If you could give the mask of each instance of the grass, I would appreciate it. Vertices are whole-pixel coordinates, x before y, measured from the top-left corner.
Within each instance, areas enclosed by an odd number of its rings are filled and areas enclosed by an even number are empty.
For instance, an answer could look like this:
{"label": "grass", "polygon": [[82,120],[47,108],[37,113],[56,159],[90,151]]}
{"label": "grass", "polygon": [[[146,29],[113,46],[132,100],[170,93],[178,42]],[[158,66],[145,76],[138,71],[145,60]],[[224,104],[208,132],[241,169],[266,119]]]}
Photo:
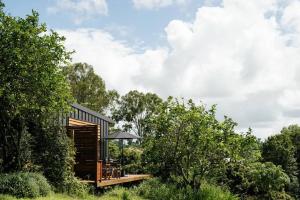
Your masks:
{"label": "grass", "polygon": [[[97,196],[95,195],[90,194],[83,198],[79,197],[70,196],[66,194],[52,193],[46,197],[41,197],[34,199],[37,200],[145,200],[144,198],[140,197],[136,194],[130,190],[125,188],[119,187],[117,187],[112,190],[109,191],[102,195]],[[28,198],[18,198],[8,195],[1,195],[0,193],[0,200],[31,200]]]}
{"label": "grass", "polygon": [[[85,194],[81,197],[70,196],[70,195],[50,192],[50,194],[45,197],[39,197],[34,200],[189,200],[193,199],[210,200],[237,200],[238,198],[230,193],[229,191],[225,190],[220,187],[204,183],[201,188],[201,193],[196,193],[191,189],[187,187],[187,188],[178,189],[174,184],[170,184],[162,183],[159,179],[155,178],[145,181],[137,187],[132,188],[116,187],[106,190],[102,195]],[[29,200],[29,198],[24,198],[18,199],[15,197],[7,195],[0,195],[0,200]]]}

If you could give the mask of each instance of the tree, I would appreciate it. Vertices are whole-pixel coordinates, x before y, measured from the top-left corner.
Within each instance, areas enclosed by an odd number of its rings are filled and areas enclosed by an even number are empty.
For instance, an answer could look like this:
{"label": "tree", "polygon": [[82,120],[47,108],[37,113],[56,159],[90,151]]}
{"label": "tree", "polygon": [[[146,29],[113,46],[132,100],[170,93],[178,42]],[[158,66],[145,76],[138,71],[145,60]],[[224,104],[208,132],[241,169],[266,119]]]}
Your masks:
{"label": "tree", "polygon": [[286,186],[290,184],[290,179],[288,175],[284,172],[280,166],[277,166],[270,162],[264,162],[266,163],[258,162],[254,162],[252,163],[247,163],[247,165],[240,164],[236,165],[236,167],[233,172],[236,180],[241,180],[233,183],[228,184],[232,191],[241,195],[241,199],[248,199],[244,197],[251,196],[255,196],[259,199],[272,199],[276,200],[282,198],[276,198],[278,195],[287,197],[281,199],[293,199],[289,195],[285,193]]}
{"label": "tree", "polygon": [[63,67],[63,71],[67,78],[71,86],[72,93],[77,102],[89,108],[98,112],[103,113],[109,106],[118,96],[117,92],[115,90],[111,90],[107,91],[103,79],[95,73],[92,66],[85,63],[77,63]]}
{"label": "tree", "polygon": [[231,131],[227,128],[233,129],[234,125],[230,119],[226,123],[219,123],[215,116],[215,105],[207,111],[203,105],[197,106],[191,100],[185,103],[169,98],[159,109],[158,114],[152,117],[152,127],[153,133],[146,138],[146,145],[144,153],[144,162],[155,170],[153,172],[166,178],[173,177],[180,183],[191,186],[195,190],[199,190],[201,184],[204,179],[215,174],[224,173],[225,166],[230,158],[230,152],[226,143]]}
{"label": "tree", "polygon": [[297,163],[295,157],[296,150],[289,135],[285,134],[277,134],[279,135],[270,136],[263,144],[262,149],[262,153],[264,161],[268,162],[272,162],[276,165],[280,165],[285,171],[289,176],[296,176],[297,174]]}
{"label": "tree", "polygon": [[[261,145],[259,141],[256,137],[252,135],[252,130],[250,129],[245,133],[238,134],[234,132],[234,126],[229,129],[231,133],[228,138],[228,134],[224,134],[226,135],[225,143],[229,152],[228,161],[225,166],[225,173],[219,175],[216,179],[219,184],[229,186],[232,192],[240,194],[245,192],[243,187],[244,183],[244,169],[250,166],[254,163],[259,162],[261,158],[261,154],[260,147]],[[228,122],[226,122],[231,120],[226,117],[223,123],[226,127]],[[228,130],[227,128],[224,130]]]}
{"label": "tree", "polygon": [[149,124],[148,122],[151,116],[155,113],[156,109],[162,102],[161,98],[155,94],[151,93],[147,93],[145,94],[141,92],[135,90],[129,92],[125,95],[121,97],[121,98],[118,102],[118,106],[112,110],[112,115],[114,119],[118,122],[123,121],[123,128],[127,131],[133,130],[135,134],[139,136],[144,137],[147,132],[150,132],[149,128]]}
{"label": "tree", "polygon": [[300,175],[299,177],[300,155],[299,156],[300,148],[300,127],[296,125],[292,125],[288,127],[284,127],[281,131],[281,133],[270,137],[263,143],[262,152],[263,157],[264,161],[271,162],[282,167],[286,174],[287,173],[291,180],[291,183],[288,191],[296,197],[300,195],[299,181]]}
{"label": "tree", "polygon": [[[61,67],[67,64],[70,58],[70,54],[63,45],[64,38],[60,36],[54,31],[47,31],[45,24],[39,24],[38,13],[34,12],[24,18],[15,17],[5,14],[2,5],[0,7],[0,148],[0,158],[2,171],[7,172],[23,170],[42,170],[46,169],[53,170],[51,167],[42,162],[48,154],[49,158],[61,163],[57,164],[55,170],[60,169],[64,175],[68,169],[72,164],[72,158],[67,156],[73,153],[69,150],[69,142],[58,121],[59,113],[63,113],[68,111],[69,105],[73,100],[68,85],[62,72]],[[54,152],[46,148],[50,146]]]}
{"label": "tree", "polygon": [[[281,131],[281,134],[284,134],[289,135],[293,144],[295,151],[295,157],[297,164],[297,173],[298,181],[300,181],[300,126],[296,125],[291,125],[286,128],[285,126]],[[299,190],[300,192],[300,187]]]}

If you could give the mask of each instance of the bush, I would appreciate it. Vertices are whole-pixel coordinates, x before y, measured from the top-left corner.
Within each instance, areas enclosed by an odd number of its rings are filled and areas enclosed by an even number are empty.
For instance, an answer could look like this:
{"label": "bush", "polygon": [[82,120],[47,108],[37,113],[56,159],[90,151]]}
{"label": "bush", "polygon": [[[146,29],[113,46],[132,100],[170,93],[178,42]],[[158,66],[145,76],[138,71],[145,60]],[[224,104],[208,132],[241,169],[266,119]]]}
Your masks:
{"label": "bush", "polygon": [[285,192],[271,192],[270,195],[271,199],[278,200],[294,200],[294,198],[290,196],[290,195]]}
{"label": "bush", "polygon": [[123,200],[142,200],[143,198],[136,195],[135,190],[131,190],[126,188],[117,186],[118,187],[115,187],[109,191],[107,192],[98,199],[109,200],[114,200],[118,199]]}
{"label": "bush", "polygon": [[172,185],[168,186],[165,184],[161,183],[161,182],[158,178],[154,178],[143,182],[137,189],[137,193],[142,196],[149,199],[154,199],[158,200],[171,199],[172,193]]}
{"label": "bush", "polygon": [[212,185],[206,183],[202,185],[200,190],[198,192],[194,191],[191,187],[179,188],[174,184],[168,183],[162,183],[159,179],[155,178],[143,182],[137,189],[137,193],[143,197],[152,200],[163,200],[167,199],[172,200],[191,200],[195,199],[208,200],[216,200],[214,199],[223,200],[237,200],[238,198],[233,195],[228,191],[224,191],[222,188]]}
{"label": "bush", "polygon": [[7,194],[15,196],[19,198],[23,197],[34,198],[41,196],[45,196],[49,194],[51,190],[51,188],[47,181],[45,177],[40,174],[34,173],[28,173],[18,172],[20,173],[2,174],[0,176],[0,193],[5,194]]}
{"label": "bush", "polygon": [[221,199],[224,200],[237,200],[238,198],[230,193],[229,191],[225,190],[220,187],[212,185],[205,183],[204,183],[201,188],[200,197],[200,199],[209,200]]}
{"label": "bush", "polygon": [[61,187],[58,191],[61,192],[66,193],[74,197],[79,197],[83,198],[87,196],[88,194],[89,189],[87,185],[83,183],[81,183],[76,177],[70,176],[72,177],[67,178]]}
{"label": "bush", "polygon": [[287,199],[291,198],[286,192],[285,194],[285,190],[290,184],[290,180],[287,174],[284,173],[280,166],[276,166],[272,163],[268,162],[263,163],[259,162],[253,162],[255,163],[239,164],[235,165],[228,169],[226,174],[228,179],[224,183],[230,188],[231,192],[238,194],[242,197],[247,197],[251,196],[251,198],[256,196],[260,199],[275,199],[273,200],[282,199]]}
{"label": "bush", "polygon": [[[125,148],[124,149],[124,164],[123,169],[124,169],[126,173],[131,173],[135,174],[139,173],[143,173],[143,166],[141,162],[141,156],[143,152],[141,148],[136,147],[132,146],[130,146]],[[121,157],[120,158],[121,160]]]}

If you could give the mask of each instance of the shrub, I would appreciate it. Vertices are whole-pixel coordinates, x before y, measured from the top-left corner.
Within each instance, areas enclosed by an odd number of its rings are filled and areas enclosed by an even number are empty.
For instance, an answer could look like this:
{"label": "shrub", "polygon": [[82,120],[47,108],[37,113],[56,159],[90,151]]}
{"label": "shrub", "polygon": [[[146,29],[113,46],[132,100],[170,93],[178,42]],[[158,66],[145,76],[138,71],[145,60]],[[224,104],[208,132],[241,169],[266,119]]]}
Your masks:
{"label": "shrub", "polygon": [[[267,162],[264,163],[258,162],[244,164],[240,163],[230,168],[227,172],[227,178],[229,178],[225,182],[232,192],[241,195],[241,197],[248,196],[255,196],[259,197],[259,199],[286,199],[290,198],[288,194],[285,193],[285,189],[290,185],[290,180],[287,174],[284,173],[280,166],[275,166],[273,163]],[[284,198],[281,196],[285,196]]]}
{"label": "shrub", "polygon": [[239,199],[233,195],[228,191],[224,191],[222,188],[212,185],[206,183],[202,185],[200,191],[196,192],[189,186],[182,188],[178,188],[175,184],[167,183],[162,183],[159,179],[155,178],[143,182],[137,189],[137,193],[142,196],[148,199],[153,200],[163,200],[167,199],[174,200],[191,200],[195,199],[208,200],[216,200],[214,199],[223,200],[234,200]]}
{"label": "shrub", "polygon": [[136,195],[135,190],[130,190],[126,188],[117,186],[118,187],[115,187],[109,191],[107,192],[98,199],[109,200],[113,200],[117,199],[124,200],[142,200],[143,198]]}
{"label": "shrub", "polygon": [[0,193],[0,200],[15,200],[16,198],[12,196],[8,195],[1,195]]}
{"label": "shrub", "polygon": [[230,193],[229,191],[225,190],[220,187],[212,185],[205,183],[204,183],[201,188],[200,197],[200,199],[209,200],[221,199],[224,200],[237,200],[238,198]]}
{"label": "shrub", "polygon": [[67,178],[61,187],[59,191],[59,192],[63,192],[68,194],[72,196],[81,197],[83,198],[87,196],[88,194],[89,189],[87,185],[83,183],[80,182],[76,177],[72,176],[68,178]]}
{"label": "shrub", "polygon": [[41,196],[45,196],[49,194],[51,190],[51,188],[47,181],[45,177],[40,174],[34,173],[28,173],[18,172],[20,173],[2,174],[0,176],[0,193],[5,194],[7,194],[15,196],[19,198],[23,197],[34,198]]}
{"label": "shrub", "polygon": [[137,189],[137,193],[142,196],[149,199],[154,199],[159,200],[170,199],[170,198],[172,194],[171,189],[172,185],[168,186],[165,184],[161,183],[161,182],[158,178],[154,178],[143,182]]}
{"label": "shrub", "polygon": [[[124,148],[124,164],[123,169],[124,169],[126,173],[143,173],[143,166],[141,162],[141,156],[143,152],[142,149],[141,149],[137,147],[132,146]],[[121,157],[120,158],[121,160]]]}
{"label": "shrub", "polygon": [[278,200],[294,200],[294,198],[290,196],[290,195],[285,192],[271,192],[270,195],[271,199]]}

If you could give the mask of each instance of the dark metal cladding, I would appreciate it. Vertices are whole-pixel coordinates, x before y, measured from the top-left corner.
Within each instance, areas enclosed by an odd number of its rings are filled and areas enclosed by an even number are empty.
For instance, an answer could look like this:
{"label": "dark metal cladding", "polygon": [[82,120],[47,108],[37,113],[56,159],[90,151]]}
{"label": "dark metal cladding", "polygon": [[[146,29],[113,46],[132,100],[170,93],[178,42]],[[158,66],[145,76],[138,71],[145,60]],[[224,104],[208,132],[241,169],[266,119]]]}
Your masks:
{"label": "dark metal cladding", "polygon": [[75,103],[71,105],[72,109],[70,113],[65,117],[64,121],[65,121],[64,125],[68,125],[67,122],[69,117],[73,118],[74,119],[100,125],[100,139],[101,137],[100,144],[100,155],[99,155],[104,162],[107,159],[108,155],[108,141],[105,139],[108,135],[109,124],[113,124],[116,122],[111,119],[111,118],[104,116],[97,112],[83,106],[76,103]]}
{"label": "dark metal cladding", "polygon": [[[70,106],[76,110],[74,110],[74,114],[76,118],[76,119],[81,118],[78,120],[83,120],[88,121],[92,123],[95,123],[96,119],[98,118],[103,120],[109,123],[115,123],[115,121],[114,121],[110,118],[100,114],[100,113],[97,112],[83,106],[76,103],[74,103]],[[75,114],[76,112],[80,112],[79,111],[84,112],[88,115],[90,115],[85,120],[83,116],[78,114],[76,116]]]}

